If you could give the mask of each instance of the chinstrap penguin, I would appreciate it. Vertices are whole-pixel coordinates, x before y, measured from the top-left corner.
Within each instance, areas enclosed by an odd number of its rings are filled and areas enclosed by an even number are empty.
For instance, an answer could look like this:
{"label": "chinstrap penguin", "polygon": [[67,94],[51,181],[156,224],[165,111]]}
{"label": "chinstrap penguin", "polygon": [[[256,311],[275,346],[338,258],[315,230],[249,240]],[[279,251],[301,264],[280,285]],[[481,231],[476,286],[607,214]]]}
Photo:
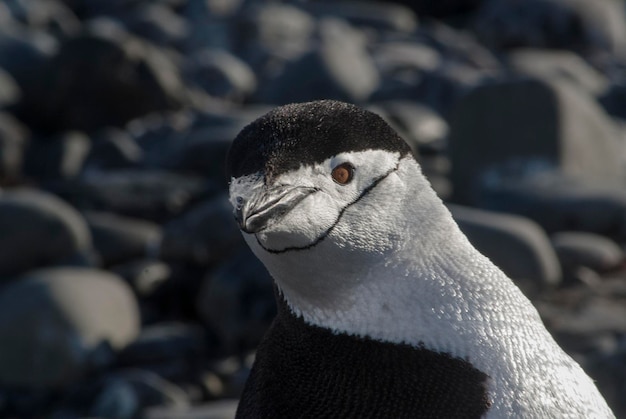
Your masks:
{"label": "chinstrap penguin", "polygon": [[249,246],[274,278],[279,309],[277,317],[257,350],[257,356],[236,414],[241,418],[416,418],[420,417],[557,418],[608,418],[614,416],[591,379],[552,339],[533,306],[507,276],[469,243],[427,181],[405,142],[379,116],[352,105],[331,100],[281,106],[245,127],[232,144],[227,161],[230,179],[230,197],[235,217]]}

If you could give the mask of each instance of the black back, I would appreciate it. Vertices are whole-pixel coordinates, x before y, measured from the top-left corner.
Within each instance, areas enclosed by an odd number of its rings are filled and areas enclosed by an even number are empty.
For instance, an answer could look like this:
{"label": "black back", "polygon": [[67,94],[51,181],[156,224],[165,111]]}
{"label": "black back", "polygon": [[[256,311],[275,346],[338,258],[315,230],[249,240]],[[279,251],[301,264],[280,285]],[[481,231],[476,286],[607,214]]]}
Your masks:
{"label": "black back", "polygon": [[395,344],[334,333],[329,330],[307,324],[292,313],[283,300],[279,297],[279,314],[258,349],[256,360],[240,401],[237,418],[466,418],[480,418],[490,406],[486,390],[487,375],[476,369],[468,362],[445,354],[401,344]]}
{"label": "black back", "polygon": [[410,148],[380,116],[351,104],[330,100],[321,100],[312,102],[292,104],[279,107],[259,118],[244,128],[235,139],[228,154],[227,167],[229,178],[261,172],[268,179],[304,165],[319,163],[342,152],[380,149],[399,152],[403,155],[410,153]]}

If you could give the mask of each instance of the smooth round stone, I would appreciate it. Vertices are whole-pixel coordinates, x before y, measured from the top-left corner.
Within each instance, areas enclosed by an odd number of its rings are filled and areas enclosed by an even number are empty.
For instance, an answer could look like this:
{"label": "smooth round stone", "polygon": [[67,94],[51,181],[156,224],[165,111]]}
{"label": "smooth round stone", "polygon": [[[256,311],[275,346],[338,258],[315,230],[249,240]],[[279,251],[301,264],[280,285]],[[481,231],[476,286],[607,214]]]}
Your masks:
{"label": "smooth round stone", "polygon": [[184,261],[207,266],[214,264],[230,257],[235,250],[245,246],[239,230],[233,218],[232,207],[226,196],[224,195],[198,204],[184,214],[165,225],[163,240],[161,248],[161,256],[167,260]]}
{"label": "smooth round stone", "polygon": [[262,102],[277,104],[331,98],[353,102],[361,102],[367,99],[378,87],[380,77],[377,69],[368,51],[364,34],[344,21],[336,18],[323,18],[318,25],[319,46],[287,64],[278,76],[260,83],[256,99]]}
{"label": "smooth round stone", "polygon": [[144,41],[127,33],[112,22],[100,20],[89,25],[79,34],[62,43],[58,52],[49,62],[41,81],[48,91],[55,91],[54,95],[43,95],[37,116],[41,125],[49,130],[56,131],[73,129],[89,131],[110,126],[121,126],[134,118],[154,112],[179,109],[186,101],[186,91],[175,63],[164,52]]}
{"label": "smooth round stone", "polygon": [[172,278],[172,269],[169,265],[159,260],[151,259],[139,259],[110,267],[109,269],[123,278],[129,283],[137,295],[141,298],[149,298],[155,296],[159,293]]}
{"label": "smooth round stone", "polygon": [[507,178],[525,178],[536,174],[555,170],[567,175],[587,179],[594,178],[607,182],[622,178],[623,170],[615,126],[602,109],[587,95],[568,84],[535,79],[501,81],[484,85],[475,89],[459,101],[451,117],[449,139],[455,202],[475,205],[481,192]]}
{"label": "smooth round stone", "polygon": [[17,84],[14,78],[6,71],[0,68],[0,108],[16,104],[19,100],[21,96],[21,89]]}
{"label": "smooth round stone", "polygon": [[146,408],[152,406],[164,406],[181,409],[189,406],[189,401],[183,390],[176,385],[151,372],[138,369],[134,369],[111,374],[104,382],[101,390],[91,406],[89,413],[89,417],[114,418],[130,418],[137,417]]}
{"label": "smooth round stone", "polygon": [[131,290],[119,277],[103,271],[80,268],[50,268],[31,272],[9,284],[0,291],[0,383],[5,386],[15,386],[35,388],[52,388],[66,385],[80,378],[94,368],[99,368],[113,360],[100,357],[103,345],[116,349],[124,347],[137,336],[139,329],[138,307]]}
{"label": "smooth round stone", "polygon": [[570,49],[583,54],[605,53],[612,54],[621,54],[626,43],[626,22],[624,16],[623,4],[609,0],[598,0],[591,2],[580,0],[530,0],[522,1],[506,0],[504,1],[485,1],[476,14],[473,26],[480,40],[489,46],[502,49],[506,48],[535,47],[550,49]]}
{"label": "smooth round stone", "polygon": [[515,280],[523,291],[531,295],[559,284],[561,280],[561,269],[556,255],[545,232],[534,222],[526,218],[510,214],[498,213],[467,207],[455,205],[449,205],[450,209],[454,218],[463,232],[477,249],[488,257],[510,277]]}
{"label": "smooth round stone", "polygon": [[193,83],[198,86],[205,92],[214,97],[222,98],[231,101],[241,102],[250,96],[257,88],[257,77],[247,63],[234,55],[226,51],[217,49],[204,49],[197,52],[187,59],[188,67],[187,71]]}
{"label": "smooth round stone", "polygon": [[85,164],[85,170],[100,170],[126,168],[134,167],[139,165],[143,158],[143,152],[128,132],[120,129],[112,128],[107,128],[98,132],[94,133],[92,140],[92,146],[87,156]]}
{"label": "smooth round stone", "polygon": [[8,277],[35,268],[68,262],[91,249],[91,235],[84,219],[75,209],[60,199],[48,193],[26,189],[16,189],[0,193],[0,247],[0,277]]}
{"label": "smooth round stone", "polygon": [[585,267],[599,273],[603,273],[617,268],[624,262],[625,258],[624,250],[614,241],[602,236],[594,234],[581,232],[561,232],[552,235],[551,240],[563,269],[568,272],[572,273],[581,267]]}
{"label": "smooth round stone", "polygon": [[196,305],[200,317],[203,321],[218,337],[220,346],[220,352],[226,354],[238,353],[243,349],[255,348],[258,344],[275,315],[276,306],[274,298],[273,281],[262,264],[247,247],[238,253],[212,272],[207,275],[197,296]]}
{"label": "smooth round stone", "polygon": [[513,71],[522,75],[549,80],[563,81],[571,84],[593,96],[598,96],[606,92],[609,86],[609,79],[603,74],[594,68],[578,55],[570,51],[562,50],[550,50],[527,48],[513,50],[506,57],[508,64]]}
{"label": "smooth round stone", "polygon": [[157,407],[147,409],[145,413],[145,419],[168,419],[172,418],[183,419],[232,419],[235,415],[237,408],[238,400],[228,399],[226,400],[221,400],[193,406],[185,409],[177,408],[171,408]]}
{"label": "smooth round stone", "polygon": [[89,137],[83,133],[79,132],[68,132],[49,139],[38,139],[38,141],[32,141],[26,151],[24,170],[25,174],[40,180],[47,181],[53,179],[69,179],[77,177],[81,172],[83,168],[91,147],[91,142]]}
{"label": "smooth round stone", "polygon": [[124,14],[123,19],[125,25],[128,30],[138,36],[148,40],[157,45],[161,45],[167,47],[175,47],[181,43],[189,34],[190,30],[188,22],[169,8],[163,5],[151,3],[145,3],[134,10]]}
{"label": "smooth round stone", "polygon": [[17,178],[21,177],[25,150],[27,147],[29,136],[27,128],[9,113],[0,112],[0,182],[5,181],[9,183]]}
{"label": "smooth round stone", "polygon": [[34,28],[39,28],[65,36],[71,35],[77,32],[80,26],[80,22],[76,16],[62,1],[50,0],[13,0],[6,3],[14,18],[27,26]]}
{"label": "smooth round stone", "polygon": [[87,212],[85,217],[93,238],[93,244],[95,249],[99,254],[105,266],[122,263],[135,259],[156,255],[160,246],[162,234],[160,226],[148,221],[121,216],[110,213],[103,213]]}

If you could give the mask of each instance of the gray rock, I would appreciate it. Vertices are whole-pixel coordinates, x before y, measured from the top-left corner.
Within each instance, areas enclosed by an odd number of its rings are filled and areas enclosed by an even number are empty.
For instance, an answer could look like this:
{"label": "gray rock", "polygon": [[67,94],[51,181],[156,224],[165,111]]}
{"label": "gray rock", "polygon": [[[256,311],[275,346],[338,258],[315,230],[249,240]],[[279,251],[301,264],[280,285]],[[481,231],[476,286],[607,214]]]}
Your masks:
{"label": "gray rock", "polygon": [[168,419],[172,418],[183,419],[234,419],[238,403],[238,400],[218,400],[220,401],[209,402],[201,405],[197,405],[186,409],[166,408],[149,408],[145,413],[145,419]]}
{"label": "gray rock", "polygon": [[94,248],[98,253],[104,266],[109,266],[158,254],[162,238],[161,226],[148,221],[121,216],[110,213],[102,213],[88,212],[84,215],[92,235]]}
{"label": "gray rock", "polygon": [[379,75],[376,67],[366,48],[366,40],[363,33],[342,20],[333,18],[323,18],[318,24],[319,46],[313,50],[286,65],[283,71],[275,78],[264,80],[260,83],[256,100],[267,103],[278,104],[328,98],[332,98],[352,102],[363,102],[378,88]]}
{"label": "gray rock", "polygon": [[140,164],[143,158],[143,152],[127,131],[114,128],[107,128],[95,133],[92,139],[92,145],[86,159],[85,166],[85,170],[100,170],[126,168],[136,167]]}
{"label": "gray rock", "polygon": [[190,30],[189,24],[185,19],[174,12],[170,7],[156,3],[146,3],[123,15],[122,18],[126,28],[131,32],[138,36],[148,40],[157,45],[168,47],[176,47],[182,44],[185,38],[189,36]]}
{"label": "gray rock", "polygon": [[572,276],[576,274],[577,270],[583,267],[590,269],[598,273],[605,273],[621,266],[625,259],[624,250],[619,247],[615,242],[605,237],[590,233],[572,232],[561,232],[553,235],[551,238],[552,243],[564,272]]}
{"label": "gray rock", "polygon": [[153,112],[179,109],[186,100],[186,93],[177,68],[167,55],[145,42],[128,34],[109,21],[100,21],[91,25],[80,34],[65,41],[58,52],[50,61],[42,80],[48,92],[55,92],[43,98],[38,116],[40,125],[50,130],[78,129],[88,131],[112,125],[119,126],[134,118]]}
{"label": "gray rock", "polygon": [[47,139],[38,139],[38,141],[31,141],[26,151],[24,170],[25,175],[32,177],[39,180],[64,179],[69,179],[77,177],[81,172],[83,168],[91,147],[91,141],[84,133],[78,132],[69,132]]}
{"label": "gray rock", "polygon": [[486,0],[443,0],[439,1],[421,0],[395,0],[395,3],[403,4],[408,6],[417,13],[418,16],[426,16],[441,19],[451,19],[471,13]]}
{"label": "gray rock", "polygon": [[251,252],[248,248],[243,248],[240,252],[212,272],[207,275],[197,297],[196,304],[199,316],[208,327],[215,333],[219,340],[221,353],[232,354],[243,350],[255,348],[260,341],[275,315],[275,304],[272,280],[262,264]]}
{"label": "gray rock", "polygon": [[267,74],[273,75],[282,70],[282,66],[287,62],[295,61],[311,50],[313,46],[316,23],[312,16],[304,11],[291,5],[278,3],[258,3],[243,12],[241,17],[235,25],[235,29],[238,36],[233,42],[236,46],[235,53],[251,65],[255,73],[261,76]]}
{"label": "gray rock", "polygon": [[205,331],[201,326],[189,324],[169,322],[170,323],[159,323],[145,327],[141,332],[137,339],[124,349],[118,356],[118,364],[122,366],[137,367],[157,373],[161,377],[179,382],[194,380],[197,376],[208,356],[208,339]]}
{"label": "gray rock", "polygon": [[232,214],[232,207],[226,196],[222,195],[198,204],[180,217],[174,219],[164,226],[164,234],[161,249],[161,256],[167,260],[185,261],[206,266],[210,266],[229,257],[235,250],[243,246],[243,240]]}
{"label": "gray rock", "polygon": [[24,189],[5,191],[0,196],[0,265],[0,277],[6,277],[18,274],[27,270],[39,267],[70,262],[80,254],[88,253],[91,248],[91,236],[84,219],[77,211],[65,202],[55,196],[39,191]]}
{"label": "gray rock", "polygon": [[0,112],[0,184],[5,183],[9,184],[21,177],[25,150],[27,146],[29,138],[29,133],[26,127],[24,126],[15,118],[11,114]]}
{"label": "gray rock", "polygon": [[189,406],[189,402],[183,390],[176,385],[151,372],[135,369],[112,374],[103,382],[103,387],[93,404],[89,412],[90,417],[130,419],[137,417],[143,409],[152,406],[168,406],[174,408],[184,408]]}
{"label": "gray rock", "polygon": [[519,285],[522,290],[529,295],[533,295],[550,287],[557,285],[561,280],[561,271],[557,257],[546,234],[537,224],[526,218],[509,214],[498,213],[454,205],[449,206],[455,220],[472,244],[480,251],[488,257]]}
{"label": "gray rock", "polygon": [[43,29],[59,35],[66,36],[76,33],[80,27],[80,22],[74,13],[62,2],[54,0],[11,0],[5,2],[14,19],[29,27]]}
{"label": "gray rock", "polygon": [[256,76],[250,67],[242,60],[227,51],[216,49],[205,49],[196,52],[187,59],[189,77],[194,84],[213,97],[221,98],[233,102],[242,102],[254,93],[257,87],[257,81]]}
{"label": "gray rock", "polygon": [[459,102],[451,118],[450,129],[450,150],[455,201],[463,203],[475,203],[478,195],[482,189],[509,177],[522,178],[540,172],[557,170],[568,175],[612,180],[623,177],[615,127],[603,111],[587,96],[568,85],[532,80],[510,80],[478,87]]}
{"label": "gray rock", "polygon": [[626,40],[626,26],[623,8],[620,3],[609,0],[599,0],[592,3],[582,0],[540,0],[518,1],[510,0],[500,1],[493,0],[485,2],[476,15],[474,25],[478,37],[487,45],[498,48],[514,48],[522,46],[560,49],[569,49],[585,54],[623,52]]}
{"label": "gray rock", "polygon": [[52,268],[31,272],[3,288],[0,294],[0,339],[3,343],[0,347],[0,382],[5,386],[24,386],[34,388],[50,388],[69,384],[95,368],[101,368],[111,362],[110,358],[98,359],[103,345],[118,349],[123,347],[136,337],[139,327],[138,309],[130,288],[117,276],[103,271],[79,268]]}
{"label": "gray rock", "polygon": [[407,7],[395,3],[388,3],[380,1],[343,0],[338,2],[322,1],[314,1],[301,4],[302,8],[317,18],[328,17],[336,17],[347,21],[354,25],[377,29],[383,31],[402,32],[411,33],[418,27],[417,19],[412,10]]}
{"label": "gray rock", "polygon": [[597,182],[564,176],[546,174],[522,180],[510,180],[503,181],[484,190],[479,201],[480,206],[489,209],[518,214],[532,219],[539,224],[550,234],[565,231],[580,231],[598,234],[622,243],[626,241],[626,193],[622,185],[615,181]]}
{"label": "gray rock", "polygon": [[215,195],[217,187],[209,181],[197,177],[180,175],[160,170],[117,169],[104,172],[89,172],[72,182],[60,183],[50,186],[53,190],[80,209],[119,213],[123,215],[161,222],[167,220],[180,213],[194,203]]}
{"label": "gray rock", "polygon": [[432,109],[422,104],[415,102],[399,100],[392,100],[377,104],[384,109],[389,119],[395,122],[403,134],[403,138],[407,141],[416,155],[442,152],[446,146],[449,127],[446,121],[436,112]]}
{"label": "gray rock", "polygon": [[172,276],[172,270],[169,265],[161,261],[153,259],[140,259],[110,267],[109,269],[126,280],[131,286],[137,295],[143,299],[152,297],[164,288]]}
{"label": "gray rock", "polygon": [[4,108],[8,106],[16,104],[19,100],[21,96],[21,91],[14,78],[7,72],[0,67],[0,108]]}
{"label": "gray rock", "polygon": [[507,56],[508,64],[514,72],[534,78],[568,82],[593,96],[603,95],[609,87],[609,80],[605,75],[592,67],[578,55],[570,51],[563,50],[525,49],[518,49],[509,52]]}

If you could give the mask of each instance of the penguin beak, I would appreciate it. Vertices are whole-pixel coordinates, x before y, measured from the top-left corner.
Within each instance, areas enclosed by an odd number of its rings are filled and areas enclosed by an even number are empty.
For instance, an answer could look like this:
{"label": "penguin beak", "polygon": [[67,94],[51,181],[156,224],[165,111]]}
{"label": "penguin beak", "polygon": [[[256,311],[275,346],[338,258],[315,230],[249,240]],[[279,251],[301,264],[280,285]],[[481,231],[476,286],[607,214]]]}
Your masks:
{"label": "penguin beak", "polygon": [[283,217],[304,199],[320,189],[309,187],[289,187],[281,186],[260,191],[249,198],[237,197],[237,202],[235,210],[235,217],[241,230],[249,234],[258,233],[267,227],[272,220],[278,220]]}

